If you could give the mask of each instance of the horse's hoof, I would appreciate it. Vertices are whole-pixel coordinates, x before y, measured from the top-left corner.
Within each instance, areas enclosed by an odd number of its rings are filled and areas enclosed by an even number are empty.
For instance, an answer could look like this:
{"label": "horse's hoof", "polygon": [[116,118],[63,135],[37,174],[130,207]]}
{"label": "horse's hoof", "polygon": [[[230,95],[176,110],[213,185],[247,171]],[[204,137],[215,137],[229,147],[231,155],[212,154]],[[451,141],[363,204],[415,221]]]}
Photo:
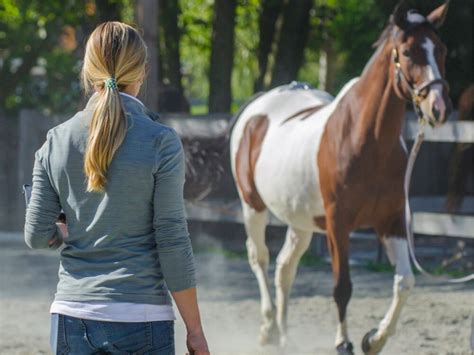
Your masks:
{"label": "horse's hoof", "polygon": [[260,345],[264,346],[267,345],[276,345],[278,346],[280,342],[278,329],[274,322],[268,327],[262,326],[261,331],[260,329],[259,341]]}
{"label": "horse's hoof", "polygon": [[352,355],[354,354],[353,349],[353,345],[351,342],[347,342],[347,341],[340,344],[336,347],[337,353],[339,355]]}
{"label": "horse's hoof", "polygon": [[374,328],[365,334],[362,340],[362,342],[361,346],[364,353],[365,354],[369,354],[371,350],[371,346],[370,341],[371,337],[377,333],[377,329]]}

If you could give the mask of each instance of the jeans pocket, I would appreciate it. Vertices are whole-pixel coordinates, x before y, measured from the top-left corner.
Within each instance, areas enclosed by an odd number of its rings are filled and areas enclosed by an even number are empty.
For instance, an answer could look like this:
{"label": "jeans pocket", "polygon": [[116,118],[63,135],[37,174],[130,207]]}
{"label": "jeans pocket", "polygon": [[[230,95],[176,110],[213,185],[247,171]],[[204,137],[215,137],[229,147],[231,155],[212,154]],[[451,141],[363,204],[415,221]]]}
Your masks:
{"label": "jeans pocket", "polygon": [[153,351],[149,354],[170,355],[175,355],[174,329],[174,321],[157,321],[151,323],[153,335]]}
{"label": "jeans pocket", "polygon": [[106,327],[107,329],[107,333],[110,334],[111,344],[114,349],[120,352],[125,352],[132,355],[141,355],[146,353],[153,348],[152,340],[151,327],[150,323],[136,323],[120,324],[108,323]]}

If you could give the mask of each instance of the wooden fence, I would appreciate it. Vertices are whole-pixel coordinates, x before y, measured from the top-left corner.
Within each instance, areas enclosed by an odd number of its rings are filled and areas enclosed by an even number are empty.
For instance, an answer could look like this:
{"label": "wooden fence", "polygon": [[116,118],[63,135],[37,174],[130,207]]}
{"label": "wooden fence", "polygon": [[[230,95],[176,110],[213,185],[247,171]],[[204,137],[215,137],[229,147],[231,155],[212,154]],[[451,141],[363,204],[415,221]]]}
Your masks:
{"label": "wooden fence", "polygon": [[[56,117],[48,119],[33,111],[27,110],[21,112],[18,122],[10,121],[0,114],[2,130],[2,143],[7,144],[2,151],[4,155],[1,162],[3,168],[0,175],[1,185],[0,230],[18,230],[22,228],[22,219],[24,215],[24,208],[20,193],[21,184],[30,182],[34,153],[41,145],[49,128],[67,119],[66,117]],[[431,165],[438,159],[438,150],[431,151],[422,147],[414,172],[413,184],[416,190],[422,191],[421,196],[418,192],[410,201],[414,212],[414,228],[416,233],[470,238],[474,238],[474,196],[465,197],[458,214],[446,214],[443,209],[445,197],[441,195],[423,195],[423,187],[430,184],[439,185],[445,183],[447,171],[422,171],[432,169]],[[183,136],[209,139],[226,133],[231,115],[226,114],[188,117],[188,115],[164,115],[161,121],[171,126]],[[239,203],[234,192],[231,198],[213,199],[196,204],[187,203],[188,219],[196,221],[242,222]],[[437,129],[425,128],[425,146],[431,143],[474,143],[474,122],[459,122],[453,119]],[[403,136],[408,143],[414,139],[418,126],[412,114],[408,114]],[[273,225],[283,225],[273,216],[269,222]],[[231,179],[226,176],[225,185],[232,185]],[[444,159],[449,155],[449,150],[443,149]],[[15,123],[11,128],[8,122]]]}
{"label": "wooden fence", "polygon": [[[413,225],[415,233],[427,235],[469,238],[474,238],[474,196],[466,196],[457,214],[444,213],[445,196],[418,196],[410,198],[413,215]],[[188,219],[192,221],[213,222],[226,222],[243,223],[239,202],[220,199],[214,199],[195,203],[187,202],[187,209]],[[179,134],[203,137],[210,137],[225,133],[228,125],[228,116],[204,116],[194,119],[183,116],[168,115],[164,117],[163,121],[177,130]],[[424,128],[425,142],[450,143],[474,143],[474,122],[449,121],[442,126],[434,129],[428,126]],[[412,113],[408,113],[402,136],[408,143],[414,140],[419,129],[418,123]],[[275,217],[270,215],[269,225],[282,226],[285,225]],[[202,124],[206,121],[213,121],[212,125]],[[360,237],[362,233],[354,233],[353,237]]]}

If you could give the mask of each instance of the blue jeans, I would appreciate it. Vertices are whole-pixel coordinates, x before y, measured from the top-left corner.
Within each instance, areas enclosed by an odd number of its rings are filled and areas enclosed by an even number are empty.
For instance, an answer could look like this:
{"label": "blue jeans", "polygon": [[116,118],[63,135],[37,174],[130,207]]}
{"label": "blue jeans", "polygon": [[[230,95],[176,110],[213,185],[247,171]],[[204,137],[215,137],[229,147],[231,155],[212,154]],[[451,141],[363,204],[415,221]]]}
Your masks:
{"label": "blue jeans", "polygon": [[83,355],[90,354],[103,355],[107,354],[128,355],[175,355],[174,342],[174,321],[164,321],[133,323],[112,322],[88,320],[76,318],[59,314],[52,314],[51,323],[51,346],[54,355]]}

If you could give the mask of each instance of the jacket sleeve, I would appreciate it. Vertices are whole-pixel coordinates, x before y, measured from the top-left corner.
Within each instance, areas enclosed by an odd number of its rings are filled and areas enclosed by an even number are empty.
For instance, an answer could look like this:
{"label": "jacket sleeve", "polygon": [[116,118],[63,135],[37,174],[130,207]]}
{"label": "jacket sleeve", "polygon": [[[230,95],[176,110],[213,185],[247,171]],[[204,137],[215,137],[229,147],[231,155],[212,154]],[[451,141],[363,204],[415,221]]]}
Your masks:
{"label": "jacket sleeve", "polygon": [[179,137],[173,130],[169,129],[161,136],[157,156],[157,164],[154,177],[154,196],[153,201],[154,209],[153,224],[160,263],[165,280],[169,290],[173,292],[196,287],[194,257],[186,221],[184,208],[183,191],[185,176],[185,165],[183,149]]}
{"label": "jacket sleeve", "polygon": [[31,248],[35,249],[44,248],[49,248],[48,242],[54,238],[58,238],[62,239],[62,234],[56,224],[57,219],[61,210],[58,196],[56,192],[53,188],[46,170],[43,164],[44,154],[47,154],[49,141],[47,140],[45,143],[35,154],[35,159],[32,180],[32,189],[30,202],[26,209],[26,213],[24,229],[24,235],[26,244]]}

